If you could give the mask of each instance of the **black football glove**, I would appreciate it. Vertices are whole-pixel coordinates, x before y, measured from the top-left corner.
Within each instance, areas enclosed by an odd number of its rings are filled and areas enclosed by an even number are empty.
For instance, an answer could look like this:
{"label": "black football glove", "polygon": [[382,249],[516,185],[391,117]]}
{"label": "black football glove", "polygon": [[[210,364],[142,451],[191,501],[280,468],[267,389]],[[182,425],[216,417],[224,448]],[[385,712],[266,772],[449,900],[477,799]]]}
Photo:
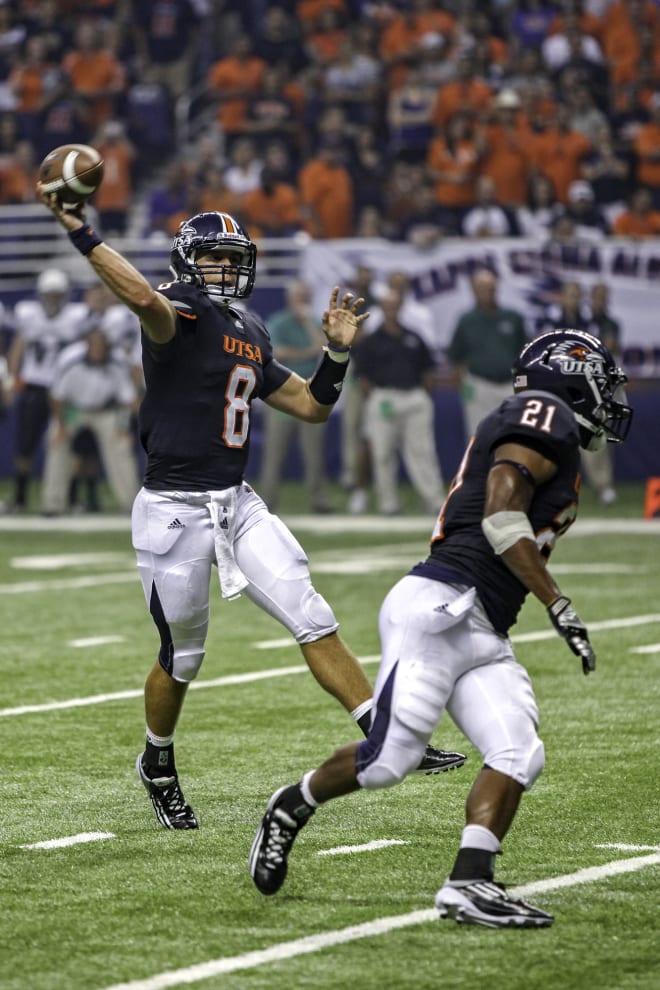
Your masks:
{"label": "black football glove", "polygon": [[586,675],[595,670],[596,662],[595,654],[589,640],[587,629],[574,610],[569,599],[564,597],[558,597],[547,609],[550,619],[557,632],[565,639],[573,653],[581,658],[584,675]]}

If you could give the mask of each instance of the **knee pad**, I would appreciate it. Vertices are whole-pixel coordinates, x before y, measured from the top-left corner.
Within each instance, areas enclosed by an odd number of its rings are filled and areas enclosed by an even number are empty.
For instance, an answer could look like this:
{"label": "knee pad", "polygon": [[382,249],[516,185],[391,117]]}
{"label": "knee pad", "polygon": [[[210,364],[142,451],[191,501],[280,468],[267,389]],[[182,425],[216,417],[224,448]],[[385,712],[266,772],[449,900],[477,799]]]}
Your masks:
{"label": "knee pad", "polygon": [[306,590],[300,603],[302,622],[301,628],[296,636],[296,641],[300,644],[313,642],[336,631],[339,626],[332,609],[325,599],[310,585]]}
{"label": "knee pad", "polygon": [[[356,756],[357,777],[359,785],[366,790],[379,790],[385,787],[394,787],[401,782],[409,771],[407,759],[399,760],[394,759],[392,749],[383,747],[380,742],[375,743],[367,738],[358,748]],[[404,752],[397,755],[406,757]]]}
{"label": "knee pad", "polygon": [[170,673],[173,678],[178,681],[188,682],[192,681],[196,678],[204,658],[205,652],[202,641],[197,648],[176,647],[172,654],[171,664],[172,668]]}
{"label": "knee pad", "polygon": [[356,775],[361,787],[368,789],[387,788],[398,784],[419,765],[427,742],[427,734],[416,734],[394,718],[381,719],[381,712],[378,708],[368,739],[360,743],[356,753]]}
{"label": "knee pad", "polygon": [[527,790],[531,788],[545,766],[545,754],[543,742],[539,739],[534,728],[528,720],[518,719],[518,726],[514,718],[507,724],[511,732],[508,746],[484,754],[484,763],[490,768],[513,778]]}
{"label": "knee pad", "polygon": [[175,680],[187,682],[194,680],[198,673],[205,655],[205,643],[208,627],[208,613],[200,618],[193,617],[184,623],[167,621],[154,583],[150,599],[150,612],[159,632],[161,643],[158,659],[161,667]]}

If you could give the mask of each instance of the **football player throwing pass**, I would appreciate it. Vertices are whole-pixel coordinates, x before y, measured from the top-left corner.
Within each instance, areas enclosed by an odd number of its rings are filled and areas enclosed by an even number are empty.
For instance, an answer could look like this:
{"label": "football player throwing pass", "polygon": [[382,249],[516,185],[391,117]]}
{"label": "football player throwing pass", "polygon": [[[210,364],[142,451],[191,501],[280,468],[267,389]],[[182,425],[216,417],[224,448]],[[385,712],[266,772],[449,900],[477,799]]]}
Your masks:
{"label": "football player throwing pass", "polygon": [[546,607],[550,621],[580,660],[585,675],[595,670],[596,659],[586,628],[545,565],[556,540],[573,523],[577,511],[581,448],[591,450],[625,440],[633,417],[623,389],[626,379],[603,344],[588,333],[559,329],[541,335],[522,350],[513,371],[513,394],[481,421],[470,441],[432,533],[430,554],[395,585],[384,600],[379,617],[382,657],[376,685],[374,718],[368,740],[342,747],[316,770],[303,775],[302,782],[281,788],[272,795],[248,857],[253,880],[262,894],[273,895],[286,879],[288,854],[298,832],[323,802],[360,789],[395,786],[415,767],[444,710],[483,757],[483,764],[466,802],[466,823],[453,869],[434,899],[440,917],[490,928],[551,926],[553,915],[511,896],[494,878],[494,861],[522,798],[544,768],[544,747],[537,733],[538,710],[530,678],[515,657],[508,634],[529,591]]}
{"label": "football player throwing pass", "polygon": [[[173,736],[189,683],[198,675],[205,654],[212,566],[216,564],[223,598],[232,600],[242,593],[290,630],[316,680],[350,712],[367,735],[371,719],[372,689],[358,661],[340,638],[334,611],[312,585],[306,554],[288,529],[244,480],[251,432],[253,400],[259,397],[278,410],[308,422],[325,422],[339,396],[353,338],[368,314],[361,311],[363,300],[333,288],[322,322],[327,342],[315,373],[307,381],[274,360],[268,332],[258,317],[235,306],[251,294],[255,278],[257,248],[241,225],[227,213],[203,212],[182,223],[170,249],[171,281],[154,289],[130,262],[102,240],[86,221],[84,206],[67,209],[38,185],[38,194],[98,276],[141,320],[146,391],[139,414],[140,438],[147,455],[145,478],[132,510],[132,538],[147,604],[160,636],[160,652],[145,682],[146,747],[137,760],[136,770],[151,799],[158,821],[168,829],[197,829],[197,818],[182,794],[175,765]],[[427,747],[418,760],[420,772],[435,773],[462,765],[466,756]]]}

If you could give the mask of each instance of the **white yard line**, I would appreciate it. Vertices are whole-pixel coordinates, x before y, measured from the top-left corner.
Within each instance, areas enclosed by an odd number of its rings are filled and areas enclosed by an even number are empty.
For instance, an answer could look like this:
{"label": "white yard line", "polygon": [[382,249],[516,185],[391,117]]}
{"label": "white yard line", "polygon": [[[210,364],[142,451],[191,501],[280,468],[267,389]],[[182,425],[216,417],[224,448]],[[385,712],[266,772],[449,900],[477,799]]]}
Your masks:
{"label": "white yard line", "polygon": [[[92,696],[73,698],[58,701],[0,709],[0,718],[76,708],[122,700],[141,698],[144,690],[140,688]],[[278,677],[308,673],[307,665],[296,665],[222,677],[206,681],[195,681],[190,684],[190,690],[201,690],[253,682]],[[590,633],[660,623],[660,613],[647,614],[587,623]],[[526,643],[554,639],[558,636],[554,630],[548,629],[511,636],[513,643]],[[362,664],[378,663],[381,658],[377,655],[359,658]]]}
{"label": "white yard line", "polygon": [[[293,530],[329,535],[337,533],[419,533],[429,538],[435,521],[432,516],[416,515],[384,518],[378,515],[353,516],[339,513],[331,516],[281,514],[281,518]],[[19,532],[72,532],[77,533],[130,532],[131,521],[128,515],[99,514],[90,516],[66,516],[59,518],[44,518],[37,516],[0,516],[0,531]],[[567,533],[567,538],[595,535],[602,535],[604,528],[607,532],[637,535],[660,535],[660,519],[633,519],[618,517],[592,517],[577,520]]]}
{"label": "white yard line", "polygon": [[[9,717],[26,714],[32,714],[86,706],[143,697],[143,687],[105,694],[75,698],[35,705],[25,705],[14,708],[0,709],[0,717]],[[236,675],[230,675],[207,681],[195,681],[190,684],[189,690],[201,690],[253,682],[273,678],[309,672],[307,665],[297,665]],[[380,661],[379,656],[361,658],[362,665]]]}
{"label": "white yard line", "polygon": [[0,584],[0,595],[21,594],[48,591],[74,590],[100,586],[108,584],[134,583],[139,584],[139,578],[136,568],[132,568],[130,571],[97,575],[90,575],[73,578],[28,581],[5,584]]}
{"label": "white yard line", "polygon": [[74,845],[100,841],[117,837],[114,833],[104,832],[88,832],[66,837],[41,841],[36,843],[19,845],[20,849],[49,849],[69,847]]}
{"label": "white yard line", "polygon": [[[394,930],[429,922],[439,922],[436,909],[425,909],[402,915],[386,917],[334,931],[329,931],[278,944],[268,948],[234,956],[212,960],[176,970],[167,971],[148,978],[113,985],[103,990],[160,990],[192,984],[215,977],[289,959],[360,939],[378,936]],[[653,855],[614,861],[568,874],[535,882],[511,889],[513,896],[527,896],[594,882],[660,864],[660,853]]]}
{"label": "white yard line", "polygon": [[125,641],[125,637],[114,635],[108,635],[104,636],[99,636],[76,639],[69,641],[68,645],[75,648],[85,648],[97,646],[121,643]]}
{"label": "white yard line", "polygon": [[126,551],[111,551],[109,552],[85,552],[77,553],[18,556],[10,559],[10,566],[15,569],[40,570],[40,571],[57,570],[65,568],[88,566],[119,566],[128,566],[134,562],[134,555]]}
{"label": "white yard line", "polygon": [[318,856],[343,855],[348,855],[365,852],[369,852],[388,847],[395,846],[408,845],[409,843],[403,840],[392,840],[383,839],[379,840],[373,840],[369,842],[357,845],[348,845],[336,847],[325,850],[318,851]]}
{"label": "white yard line", "polygon": [[656,845],[639,845],[624,843],[606,843],[596,845],[595,848],[602,849],[615,849],[621,851],[655,851],[660,852],[660,846]]}

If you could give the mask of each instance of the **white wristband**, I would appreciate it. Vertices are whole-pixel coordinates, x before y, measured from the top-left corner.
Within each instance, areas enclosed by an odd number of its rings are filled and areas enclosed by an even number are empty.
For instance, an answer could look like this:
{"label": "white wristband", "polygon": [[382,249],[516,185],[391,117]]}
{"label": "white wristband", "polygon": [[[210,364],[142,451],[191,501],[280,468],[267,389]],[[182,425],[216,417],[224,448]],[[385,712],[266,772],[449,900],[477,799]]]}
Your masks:
{"label": "white wristband", "polygon": [[339,351],[327,345],[323,347],[323,351],[327,354],[329,358],[337,363],[347,363],[349,359],[349,349]]}

